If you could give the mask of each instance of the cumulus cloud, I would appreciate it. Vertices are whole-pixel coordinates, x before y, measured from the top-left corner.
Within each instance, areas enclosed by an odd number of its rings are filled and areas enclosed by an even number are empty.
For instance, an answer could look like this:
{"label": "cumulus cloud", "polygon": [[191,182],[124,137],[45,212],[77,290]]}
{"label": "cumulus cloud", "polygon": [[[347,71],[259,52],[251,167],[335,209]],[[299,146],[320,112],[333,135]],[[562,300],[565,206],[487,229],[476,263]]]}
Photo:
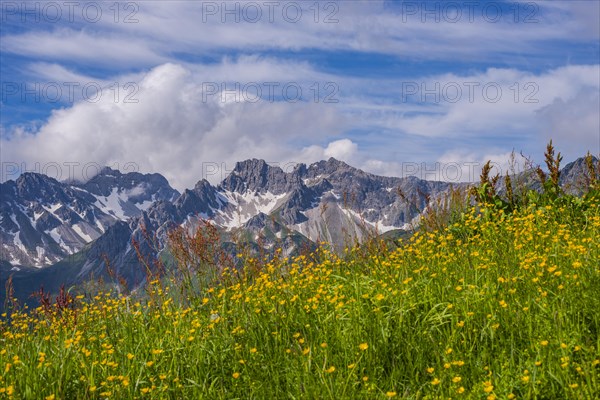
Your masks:
{"label": "cumulus cloud", "polygon": [[215,173],[215,166],[224,171],[233,167],[236,161],[252,157],[275,161],[295,160],[297,154],[291,143],[295,140],[309,140],[312,135],[326,136],[339,134],[345,125],[343,118],[335,108],[307,102],[276,102],[260,101],[255,103],[241,102],[221,103],[218,97],[205,99],[202,84],[202,77],[195,76],[190,70],[176,64],[165,64],[150,71],[140,82],[137,103],[114,102],[110,97],[103,97],[96,103],[81,101],[71,107],[54,111],[45,125],[35,132],[16,130],[2,139],[3,161],[21,164],[78,162],[82,165],[93,163],[100,165],[137,165],[141,171],[162,172],[177,189],[189,187],[204,176],[216,183],[223,178],[222,173]]}
{"label": "cumulus cloud", "polygon": [[[513,69],[490,69],[483,73],[466,76],[445,75],[420,79],[430,87],[437,81],[442,86],[451,82],[495,82],[505,94],[499,102],[482,101],[481,97],[472,102],[466,95],[457,102],[398,102],[394,104],[382,103],[402,82],[390,80],[382,82],[353,78],[348,82],[340,79],[339,84],[352,90],[336,104],[308,101],[223,101],[219,93],[206,94],[206,82],[234,79],[263,82],[268,79],[309,84],[310,78],[331,79],[328,75],[314,70],[306,63],[293,63],[246,55],[235,60],[225,59],[219,64],[186,66],[168,63],[152,69],[140,78],[135,103],[115,102],[112,96],[103,96],[98,102],[78,101],[71,107],[54,110],[47,122],[38,129],[2,129],[3,161],[22,164],[79,162],[81,166],[91,162],[97,165],[136,166],[142,171],[162,173],[179,189],[192,186],[203,177],[216,184],[232,169],[236,161],[254,157],[277,163],[314,161],[334,157],[374,173],[397,176],[415,175],[430,179],[460,181],[475,179],[481,165],[489,158],[506,170],[509,152],[522,150],[540,160],[545,143],[552,137],[568,162],[588,151],[598,152],[599,66],[571,66],[548,71],[537,75]],[[509,88],[516,82],[521,86],[529,82],[536,83],[535,102],[526,103],[514,101],[515,92]],[[360,97],[369,84],[391,88],[380,96]],[[447,166],[460,161],[460,177]],[[69,74],[67,69],[50,68],[48,73]],[[362,129],[360,136],[351,132]],[[425,162],[441,164],[432,167]]]}
{"label": "cumulus cloud", "polygon": [[357,160],[356,156],[358,155],[358,145],[349,139],[345,138],[330,142],[324,147],[317,145],[312,145],[304,148],[300,153],[300,160],[303,162],[310,162],[318,160],[327,159],[332,157],[352,164],[355,164]]}
{"label": "cumulus cloud", "polygon": [[324,155],[327,157],[332,157],[340,160],[352,162],[353,158],[356,154],[358,150],[357,144],[348,139],[342,139],[329,143],[328,145],[324,150]]}

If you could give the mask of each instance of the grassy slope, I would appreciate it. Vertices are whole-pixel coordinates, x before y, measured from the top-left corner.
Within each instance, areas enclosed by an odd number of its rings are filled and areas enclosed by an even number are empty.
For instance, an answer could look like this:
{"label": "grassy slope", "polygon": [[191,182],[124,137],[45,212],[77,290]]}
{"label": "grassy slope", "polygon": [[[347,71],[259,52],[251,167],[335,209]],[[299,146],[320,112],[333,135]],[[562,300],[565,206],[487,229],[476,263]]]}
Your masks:
{"label": "grassy slope", "polygon": [[[471,216],[441,232],[414,235],[407,245],[392,251],[358,249],[341,259],[323,249],[310,256],[270,262],[257,274],[239,279],[226,270],[223,285],[201,289],[183,305],[176,299],[181,289],[174,284],[153,283],[144,301],[103,295],[83,301],[76,317],[13,315],[12,323],[0,322],[0,395],[17,398],[147,398],[383,398],[395,396],[410,398],[595,398],[600,392],[600,313],[600,213],[597,203],[582,211],[560,206],[523,209],[510,215],[498,213]],[[255,270],[251,259],[247,271]]]}

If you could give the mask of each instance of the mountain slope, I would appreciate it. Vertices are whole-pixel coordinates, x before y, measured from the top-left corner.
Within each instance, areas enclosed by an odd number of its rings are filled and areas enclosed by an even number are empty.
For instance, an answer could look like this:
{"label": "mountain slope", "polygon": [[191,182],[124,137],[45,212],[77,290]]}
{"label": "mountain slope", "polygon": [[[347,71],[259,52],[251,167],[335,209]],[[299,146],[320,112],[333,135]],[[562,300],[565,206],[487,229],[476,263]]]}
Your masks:
{"label": "mountain slope", "polygon": [[31,173],[24,173],[15,181],[10,181],[0,184],[0,259],[8,262],[17,267],[44,267],[55,263],[80,250],[87,244],[102,236],[110,226],[120,220],[124,221],[139,215],[156,200],[172,200],[180,194],[170,187],[165,178],[157,174],[145,175],[137,173],[123,174],[105,167],[100,173],[85,184],[66,184],[41,174]]}
{"label": "mountain slope", "polygon": [[[252,159],[237,163],[230,175],[215,187],[204,179],[180,194],[169,186],[165,178],[157,174],[121,173],[108,168],[84,184],[65,184],[39,174],[23,174],[18,180],[2,183],[0,195],[0,237],[1,285],[11,273],[15,275],[15,286],[34,288],[44,283],[56,289],[59,282],[72,284],[96,277],[115,279],[121,276],[132,289],[145,280],[145,268],[138,258],[138,251],[148,260],[158,259],[165,249],[167,233],[175,227],[182,226],[192,231],[203,221],[208,220],[220,229],[222,240],[234,255],[237,242],[244,242],[256,251],[270,251],[279,247],[287,254],[296,254],[305,249],[314,247],[316,242],[327,241],[337,252],[349,245],[377,235],[398,236],[415,228],[423,212],[454,187],[469,185],[427,181],[412,177],[398,178],[373,175],[332,158],[308,165],[299,164],[292,170],[287,172],[262,160]],[[583,160],[578,160],[564,167],[561,183],[566,187],[586,174]],[[527,186],[536,186],[535,174],[529,173]],[[107,262],[113,273],[112,277],[108,275]],[[30,267],[44,267],[37,273]]]}

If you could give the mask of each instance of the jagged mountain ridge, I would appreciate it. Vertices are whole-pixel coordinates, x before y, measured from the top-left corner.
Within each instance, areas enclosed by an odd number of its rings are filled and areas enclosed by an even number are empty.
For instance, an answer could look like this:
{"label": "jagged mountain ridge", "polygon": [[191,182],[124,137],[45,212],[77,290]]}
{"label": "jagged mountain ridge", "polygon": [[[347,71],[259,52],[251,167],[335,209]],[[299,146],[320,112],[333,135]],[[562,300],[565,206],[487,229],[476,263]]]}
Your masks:
{"label": "jagged mountain ridge", "polygon": [[118,221],[125,221],[138,216],[155,201],[160,199],[173,200],[180,194],[168,184],[165,178],[157,174],[122,173],[105,167],[100,173],[84,184],[67,184],[41,174],[33,173],[24,173],[17,178],[0,184],[0,260],[6,261],[15,266],[35,267],[40,268],[56,263],[66,257],[79,251],[87,244],[97,239],[106,232],[108,228]]}
{"label": "jagged mountain ridge", "polygon": [[[15,180],[2,183],[0,202],[0,259],[13,270],[46,267],[66,259],[81,262],[79,276],[89,271],[98,271],[103,261],[98,259],[97,254],[107,254],[117,270],[126,270],[125,264],[135,263],[131,241],[143,243],[149,232],[161,241],[171,227],[184,224],[192,226],[200,219],[209,219],[226,231],[244,230],[251,233],[255,239],[266,231],[270,231],[271,247],[277,241],[289,247],[289,253],[297,250],[299,245],[321,240],[328,241],[339,249],[348,238],[360,239],[370,230],[405,229],[426,205],[427,198],[445,190],[450,184],[421,181],[416,178],[388,178],[369,174],[332,158],[309,165],[300,164],[289,173],[262,160],[253,159],[237,163],[232,173],[216,187],[204,179],[181,194],[171,188],[165,178],[157,174],[121,173],[106,167],[86,183],[62,183],[41,174],[25,173]],[[416,200],[411,207],[393,192],[399,188],[414,195]],[[106,246],[102,237],[113,235],[115,230],[126,244]]]}
{"label": "jagged mountain ridge", "polygon": [[[187,189],[174,202],[162,201],[156,202],[130,223],[131,237],[139,243],[144,242],[149,231],[154,237],[163,238],[168,230],[179,225],[193,226],[200,219],[207,219],[228,232],[242,231],[253,234],[255,240],[266,230],[270,231],[273,242],[279,239],[281,246],[290,235],[295,235],[297,239],[293,244],[306,241],[297,238],[301,236],[312,242],[324,240],[341,249],[347,240],[360,239],[365,235],[367,230],[383,232],[393,229],[409,229],[411,223],[427,205],[427,199],[441,194],[451,186],[447,183],[422,181],[416,178],[388,178],[369,174],[334,159],[309,165],[299,164],[293,171],[285,173],[281,168],[269,165],[263,160],[252,159],[237,163],[231,174],[215,187],[205,180],[199,181],[193,189]],[[409,204],[394,192],[398,189],[414,195],[414,204]],[[288,253],[298,250],[294,245],[286,249]]]}
{"label": "jagged mountain ridge", "polygon": [[[449,183],[425,181],[414,177],[399,178],[378,176],[364,172],[332,158],[308,165],[300,164],[288,173],[257,158],[239,162],[229,176],[215,186],[204,180],[180,194],[169,186],[165,178],[157,174],[125,174],[106,168],[88,182],[80,184],[62,183],[39,174],[24,174],[16,180],[2,183],[0,199],[0,236],[2,243],[0,256],[2,281],[11,273],[18,273],[16,281],[44,283],[54,275],[62,275],[62,283],[75,283],[106,274],[106,260],[116,273],[135,287],[144,280],[144,274],[132,243],[137,242],[141,251],[150,258],[156,257],[165,244],[166,233],[175,226],[195,227],[202,219],[210,220],[230,237],[242,231],[245,236],[269,248],[283,247],[288,255],[318,241],[327,241],[339,250],[349,241],[362,240],[365,235],[413,228],[421,214],[436,197],[444,195],[453,186]],[[582,174],[582,160],[564,166],[567,182]],[[39,247],[48,260],[40,264]],[[43,266],[39,273],[30,269]],[[62,233],[59,240],[54,240],[57,232]]]}

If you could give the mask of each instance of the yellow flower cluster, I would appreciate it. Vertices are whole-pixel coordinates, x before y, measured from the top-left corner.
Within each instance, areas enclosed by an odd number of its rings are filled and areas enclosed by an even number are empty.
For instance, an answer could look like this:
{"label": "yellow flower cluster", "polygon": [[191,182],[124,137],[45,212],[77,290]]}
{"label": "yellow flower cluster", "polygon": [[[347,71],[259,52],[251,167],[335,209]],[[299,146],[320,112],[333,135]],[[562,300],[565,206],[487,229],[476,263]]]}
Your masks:
{"label": "yellow flower cluster", "polygon": [[353,247],[340,256],[322,246],[313,253],[267,260],[247,260],[245,268],[221,271],[226,280],[194,283],[196,293],[182,298],[178,277],[151,281],[144,295],[121,296],[106,290],[79,300],[75,309],[14,311],[0,320],[0,397],[19,398],[32,391],[44,398],[179,398],[282,397],[383,398],[415,393],[422,397],[515,398],[519,393],[532,398],[590,398],[600,392],[598,334],[600,327],[597,294],[600,290],[600,212],[593,202],[577,214],[565,207],[527,207],[508,214],[474,209],[442,231],[416,233],[400,247],[378,246],[372,251]]}

